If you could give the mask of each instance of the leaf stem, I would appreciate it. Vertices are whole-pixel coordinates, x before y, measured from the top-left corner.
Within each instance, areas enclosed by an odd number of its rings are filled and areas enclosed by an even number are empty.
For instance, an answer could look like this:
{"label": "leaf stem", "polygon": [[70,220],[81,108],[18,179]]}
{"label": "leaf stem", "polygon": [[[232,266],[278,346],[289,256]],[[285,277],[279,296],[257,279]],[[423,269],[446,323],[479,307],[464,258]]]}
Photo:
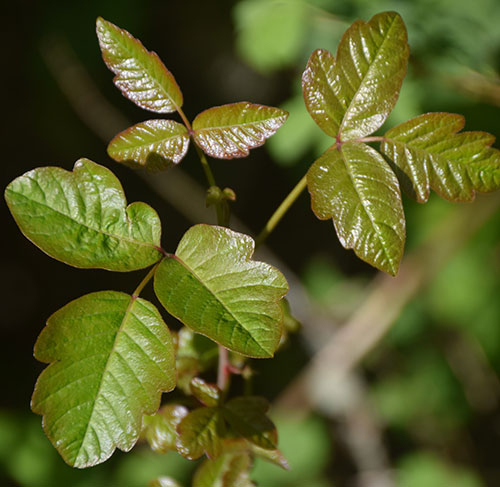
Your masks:
{"label": "leaf stem", "polygon": [[155,273],[157,268],[161,262],[161,260],[151,268],[148,273],[140,283],[137,287],[132,294],[132,297],[137,298],[140,294],[144,288],[153,277]]}
{"label": "leaf stem", "polygon": [[307,183],[306,174],[302,178],[282,202],[270,218],[256,239],[255,244],[256,248],[262,244],[272,232],[277,225],[289,209],[306,187]]}
{"label": "leaf stem", "polygon": [[219,354],[218,369],[217,384],[220,389],[223,393],[227,390],[229,385],[230,377],[231,372],[229,364],[228,350],[220,344],[219,347]]}

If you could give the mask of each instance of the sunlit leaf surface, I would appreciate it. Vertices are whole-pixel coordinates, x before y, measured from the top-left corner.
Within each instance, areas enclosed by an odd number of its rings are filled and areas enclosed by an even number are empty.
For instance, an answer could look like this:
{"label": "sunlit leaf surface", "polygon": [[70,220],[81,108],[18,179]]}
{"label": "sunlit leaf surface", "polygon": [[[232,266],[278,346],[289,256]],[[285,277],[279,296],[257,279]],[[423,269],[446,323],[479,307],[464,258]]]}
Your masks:
{"label": "sunlit leaf surface", "polygon": [[211,108],[199,114],[193,122],[194,138],[196,142],[206,154],[212,157],[226,159],[244,157],[248,156],[250,149],[263,145],[266,139],[273,135],[287,119],[288,113],[278,108],[254,104],[247,102],[241,102]]}
{"label": "sunlit leaf surface", "polygon": [[473,199],[476,192],[489,192],[500,188],[500,151],[490,148],[495,139],[492,135],[484,132],[459,132],[464,126],[465,121],[463,116],[449,113],[429,113],[417,117],[395,127],[387,132],[381,145],[381,151],[394,163],[411,185],[413,195],[421,202],[427,201],[431,188],[444,198],[453,201],[469,201]]}
{"label": "sunlit leaf surface", "polygon": [[160,251],[161,223],[154,209],[142,202],[133,203],[128,206],[120,183],[110,170],[86,159],[81,159],[75,163],[73,173],[57,167],[43,167],[32,170],[10,183],[5,192],[6,201],[18,225],[25,236],[50,256],[73,266],[83,268],[100,268],[117,271],[130,271],[146,267],[158,261],[162,255]]}
{"label": "sunlit leaf surface", "polygon": [[101,463],[111,456],[116,447],[126,451],[130,450],[139,437],[143,413],[152,413],[159,407],[161,392],[173,390],[176,379],[174,350],[169,331],[155,306],[147,301],[120,292],[104,291],[83,296],[66,305],[50,317],[35,346],[35,358],[50,364],[42,373],[37,382],[32,400],[32,411],[42,415],[45,433],[69,465],[81,468]]}
{"label": "sunlit leaf surface", "polygon": [[189,136],[185,126],[172,120],[149,120],[133,126],[120,133],[113,138],[108,147],[108,153],[110,157],[119,162],[123,162],[136,167],[142,167],[152,170],[164,169],[181,161],[187,151],[189,144]]}
{"label": "sunlit leaf surface", "polygon": [[369,22],[357,20],[345,33],[338,47],[336,61],[330,52],[322,49],[316,50],[312,55],[303,74],[303,91],[306,105],[313,119],[327,134],[333,137],[339,136],[344,141],[363,137],[374,132],[383,124],[396,103],[407,66],[409,52],[406,29],[400,16],[393,12],[385,12],[374,16]]}
{"label": "sunlit leaf surface", "polygon": [[222,227],[206,225],[196,225],[189,229],[180,242],[175,255],[167,256],[161,263],[155,275],[155,291],[160,301],[167,310],[195,332],[205,335],[229,349],[247,356],[265,358],[272,357],[279,343],[282,331],[282,314],[278,301],[288,290],[287,282],[278,270],[267,264],[250,260],[254,249],[254,241],[250,237]]}
{"label": "sunlit leaf surface", "polygon": [[125,30],[99,17],[97,21],[97,34],[104,60],[109,69],[115,74],[114,83],[121,90],[122,94],[140,107],[158,113],[168,113],[176,111],[182,104],[183,100],[181,91],[170,71],[166,68],[155,52],[151,52],[145,49],[142,43]]}
{"label": "sunlit leaf surface", "polygon": [[332,218],[340,241],[345,248],[352,248],[359,257],[372,265],[393,275],[397,273],[403,251],[405,238],[405,221],[398,182],[392,170],[379,153],[365,144],[353,142],[344,143],[341,150],[334,149],[328,151],[315,162],[307,174],[308,187],[312,198],[312,208],[317,217],[321,219]]}

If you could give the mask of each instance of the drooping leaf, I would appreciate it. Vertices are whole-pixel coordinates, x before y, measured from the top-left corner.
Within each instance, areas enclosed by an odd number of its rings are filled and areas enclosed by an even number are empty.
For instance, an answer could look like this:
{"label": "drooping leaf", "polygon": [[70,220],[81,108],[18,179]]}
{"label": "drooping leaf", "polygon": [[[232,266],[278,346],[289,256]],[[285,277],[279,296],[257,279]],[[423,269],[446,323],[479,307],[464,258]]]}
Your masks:
{"label": "drooping leaf", "polygon": [[269,408],[269,403],[265,398],[256,396],[243,396],[234,398],[227,402],[224,406],[224,416],[233,431],[250,442],[262,448],[269,449],[275,449],[277,444],[277,433],[276,428],[271,420],[267,417],[266,413]]}
{"label": "drooping leaf", "polygon": [[354,142],[349,142],[342,145],[341,151],[334,149],[326,152],[312,165],[307,174],[307,181],[312,200],[312,208],[317,217],[321,219],[332,218],[340,241],[345,248],[352,248],[359,257],[377,268],[394,275],[396,274],[402,257],[405,238],[405,221],[398,182],[392,170],[379,153],[365,144]]}
{"label": "drooping leaf", "polygon": [[189,136],[185,126],[172,120],[149,120],[132,126],[114,137],[108,146],[108,155],[118,162],[123,162],[134,167],[142,167],[152,170],[158,170],[165,169],[181,161],[187,151],[189,144]]}
{"label": "drooping leaf", "polygon": [[242,449],[238,449],[228,448],[225,452],[216,459],[208,459],[203,462],[197,470],[193,478],[193,487],[252,487],[255,485],[250,481],[249,472],[252,462],[249,452]]}
{"label": "drooping leaf", "polygon": [[192,379],[190,386],[192,394],[197,398],[200,402],[209,407],[214,407],[218,405],[221,398],[221,392],[219,388],[216,384],[211,384],[206,382],[200,378],[196,377]]}
{"label": "drooping leaf", "polygon": [[314,52],[309,60],[302,80],[305,103],[312,117],[324,132],[334,138],[338,136],[344,141],[356,139],[371,134],[383,124],[394,107],[406,72],[409,53],[406,28],[400,16],[394,12],[385,12],[375,15],[369,22],[359,21],[354,22],[344,35],[338,47],[336,61],[330,52],[320,49]]}
{"label": "drooping leaf", "polygon": [[204,407],[196,409],[188,414],[180,423],[177,428],[179,435],[177,445],[178,452],[190,459],[196,459],[206,453],[209,458],[217,458],[228,443],[233,444],[239,440],[244,440],[260,447],[272,450],[276,450],[277,436],[276,428],[266,414],[270,404],[263,398],[254,396],[235,397],[225,404],[212,407]]}
{"label": "drooping leaf", "polygon": [[223,441],[228,436],[227,431],[227,427],[222,414],[222,410],[217,407],[202,407],[190,412],[180,423],[177,428],[179,434],[177,442],[177,449],[180,454],[189,459],[195,459],[199,458],[205,453],[211,458],[215,458],[219,456],[223,447]]}
{"label": "drooping leaf", "polygon": [[380,149],[396,166],[410,182],[412,193],[420,203],[427,201],[431,188],[444,198],[453,201],[471,201],[477,192],[489,192],[500,188],[500,151],[490,148],[495,139],[492,135],[484,132],[459,132],[464,126],[465,121],[463,116],[449,113],[427,113],[412,119],[389,130],[385,135]]}
{"label": "drooping leaf", "polygon": [[181,91],[170,71],[166,68],[156,53],[146,50],[140,41],[134,38],[130,33],[99,17],[97,21],[97,34],[104,61],[110,70],[115,74],[114,83],[121,90],[122,94],[141,108],[158,113],[168,113],[176,111],[182,104],[183,100]]}
{"label": "drooping leaf", "polygon": [[144,416],[143,421],[144,434],[147,441],[153,451],[160,453],[165,453],[171,450],[175,451],[177,439],[178,435],[176,429],[181,420],[188,414],[188,410],[184,406],[176,404],[169,404],[164,406],[155,414],[151,416]]}
{"label": "drooping leaf", "polygon": [[200,113],[193,122],[194,140],[207,155],[216,158],[227,159],[245,157],[249,155],[249,150],[263,145],[266,139],[273,135],[287,119],[288,113],[278,108],[254,104],[247,102],[241,102],[211,108]]}
{"label": "drooping leaf", "polygon": [[155,210],[141,201],[127,205],[121,184],[111,171],[87,159],[81,159],[75,163],[73,173],[57,167],[42,167],[30,171],[11,182],[4,193],[11,212],[24,235],[48,255],[69,265],[82,268],[99,268],[116,271],[130,271],[147,267],[158,261],[162,256],[160,245],[161,223]]}
{"label": "drooping leaf", "polygon": [[288,290],[287,282],[278,270],[267,264],[250,260],[254,249],[254,241],[248,236],[220,227],[201,224],[191,227],[182,238],[175,255],[167,256],[158,267],[155,276],[155,291],[160,301],[167,310],[195,332],[203,334],[229,349],[247,356],[265,358],[272,357],[280,341],[282,329],[282,314],[278,301]]}
{"label": "drooping leaf", "polygon": [[161,391],[171,391],[175,386],[175,357],[170,334],[156,307],[147,301],[120,292],[104,291],[84,296],[66,305],[50,317],[35,346],[35,358],[50,365],[40,374],[32,399],[32,410],[43,416],[44,431],[64,459],[69,465],[81,468],[101,463],[111,456],[116,447],[124,451],[130,450],[138,439],[143,414],[151,414],[159,407]]}
{"label": "drooping leaf", "polygon": [[285,470],[290,470],[290,466],[288,461],[281,451],[277,449],[270,449],[262,448],[254,444],[251,445],[251,450],[253,454],[267,461],[280,467]]}

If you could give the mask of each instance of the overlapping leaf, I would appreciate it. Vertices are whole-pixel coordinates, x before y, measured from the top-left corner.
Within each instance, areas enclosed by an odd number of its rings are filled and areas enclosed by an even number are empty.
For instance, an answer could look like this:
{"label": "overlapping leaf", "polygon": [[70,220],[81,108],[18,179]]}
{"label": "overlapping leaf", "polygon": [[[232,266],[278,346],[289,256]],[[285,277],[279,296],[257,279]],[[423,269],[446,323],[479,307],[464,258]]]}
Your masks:
{"label": "overlapping leaf", "polygon": [[459,132],[464,126],[464,116],[447,113],[429,113],[417,117],[395,127],[387,132],[381,145],[381,151],[390,159],[411,183],[412,192],[418,201],[426,202],[431,188],[446,199],[454,201],[469,201],[473,199],[476,192],[488,192],[500,188],[500,151],[490,147],[494,140],[493,136],[484,132]]}
{"label": "overlapping leaf", "polygon": [[5,192],[6,201],[18,225],[25,236],[50,256],[73,266],[83,268],[100,268],[117,271],[129,271],[144,268],[158,261],[162,255],[160,250],[161,225],[157,212],[144,203],[136,202],[128,206],[120,183],[110,170],[86,159],[81,159],[75,163],[73,173],[56,167],[45,167],[32,170],[10,183]]}
{"label": "overlapping leaf", "polygon": [[164,406],[155,414],[151,416],[144,416],[143,423],[144,435],[152,450],[159,453],[165,453],[169,451],[176,451],[176,446],[178,435],[176,429],[178,425],[189,412],[184,406],[176,404],[169,404]]}
{"label": "overlapping leaf", "polygon": [[189,136],[185,126],[173,120],[149,120],[130,127],[113,138],[108,147],[108,153],[115,161],[124,162],[132,166],[155,170],[164,169],[181,161],[187,151],[189,144]]}
{"label": "overlapping leaf", "polygon": [[121,90],[122,94],[140,107],[158,113],[168,113],[176,111],[183,104],[182,94],[173,76],[164,65],[155,52],[148,52],[139,40],[135,39],[130,33],[99,17],[97,21],[97,33],[104,61],[110,70],[115,73],[114,83]]}
{"label": "overlapping leaf", "polygon": [[223,405],[196,409],[187,415],[180,423],[177,428],[179,434],[177,446],[180,453],[190,459],[197,459],[205,453],[211,458],[217,458],[221,453],[227,440],[244,439],[262,448],[275,450],[277,441],[277,434],[275,426],[266,414],[270,404],[263,398],[254,396],[247,396],[234,398]]}
{"label": "overlapping leaf", "polygon": [[241,102],[211,108],[200,113],[193,122],[194,140],[205,153],[212,157],[226,159],[244,157],[248,156],[250,149],[260,146],[281,127],[288,117],[288,113],[278,108],[254,104],[247,102]]}
{"label": "overlapping leaf", "polygon": [[50,364],[41,374],[36,385],[32,401],[32,411],[43,415],[43,423],[46,434],[68,464],[81,468],[104,462],[117,447],[125,451],[129,451],[138,439],[143,414],[152,413],[159,407],[161,392],[172,390],[175,385],[175,358],[170,334],[157,309],[149,302],[120,292],[104,291],[84,296],[68,304],[50,317],[35,346],[35,358]]}
{"label": "overlapping leaf", "polygon": [[313,53],[303,74],[303,91],[307,108],[313,118],[323,131],[334,138],[338,136],[344,141],[359,138],[371,134],[383,124],[396,103],[407,66],[409,52],[406,29],[400,16],[393,12],[386,12],[374,16],[369,22],[357,21],[346,31],[338,47],[336,61],[328,51],[319,49]]}
{"label": "overlapping leaf", "polygon": [[167,256],[160,264],[155,275],[155,291],[160,301],[168,311],[196,332],[205,335],[227,348],[247,356],[265,358],[272,357],[279,343],[282,331],[282,314],[278,301],[288,290],[287,282],[278,270],[267,264],[250,260],[254,249],[254,242],[250,237],[222,227],[203,225],[196,225],[188,230],[180,242],[175,255]]}
{"label": "overlapping leaf", "polygon": [[221,392],[219,388],[216,384],[211,384],[204,381],[203,379],[197,377],[192,379],[190,386],[191,392],[201,403],[209,407],[214,407],[218,405],[221,397]]}
{"label": "overlapping leaf", "polygon": [[255,485],[250,481],[249,472],[252,464],[252,460],[248,451],[241,449],[228,448],[224,453],[214,460],[208,459],[203,462],[196,472],[193,478],[193,487],[252,487]]}
{"label": "overlapping leaf", "polygon": [[340,241],[345,248],[352,248],[359,257],[376,267],[393,275],[397,273],[403,250],[405,238],[405,221],[398,182],[392,170],[379,153],[365,144],[354,142],[344,143],[341,150],[334,149],[328,151],[315,162],[307,174],[307,181],[312,200],[312,208],[317,217],[321,219],[332,218]]}

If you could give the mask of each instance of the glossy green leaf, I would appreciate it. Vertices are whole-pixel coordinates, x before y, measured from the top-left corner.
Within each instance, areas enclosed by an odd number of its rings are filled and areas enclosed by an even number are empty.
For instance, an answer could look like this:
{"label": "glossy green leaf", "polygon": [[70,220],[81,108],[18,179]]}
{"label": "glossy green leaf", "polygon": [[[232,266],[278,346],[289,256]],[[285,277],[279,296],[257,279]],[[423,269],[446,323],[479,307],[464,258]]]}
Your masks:
{"label": "glossy green leaf", "polygon": [[262,358],[272,357],[279,343],[282,331],[282,314],[278,301],[288,290],[287,282],[278,270],[267,264],[250,260],[254,249],[254,241],[249,236],[235,232],[226,228],[201,224],[191,227],[182,238],[175,255],[167,256],[160,264],[155,275],[155,292],[166,310],[197,333],[203,334],[229,349],[247,356]]}
{"label": "glossy green leaf", "polygon": [[177,428],[179,435],[177,443],[177,449],[180,454],[189,459],[195,459],[199,458],[205,453],[211,458],[215,458],[219,456],[223,447],[223,440],[228,437],[227,427],[222,414],[222,410],[217,407],[214,408],[204,407],[196,409],[188,414],[181,422]]}
{"label": "glossy green leaf", "polygon": [[211,384],[204,381],[203,379],[197,377],[192,379],[190,386],[192,394],[197,398],[200,402],[209,407],[214,407],[218,405],[221,398],[221,392],[219,388],[216,384]]}
{"label": "glossy green leaf", "polygon": [[251,450],[254,455],[280,467],[285,470],[290,470],[290,466],[287,459],[280,450],[276,449],[268,449],[260,447],[254,444],[251,445]]}
{"label": "glossy green leaf", "polygon": [[252,465],[252,461],[248,451],[237,449],[227,448],[229,449],[215,460],[208,459],[204,461],[195,473],[193,480],[193,487],[250,487],[254,486],[249,477],[249,471]]}
{"label": "glossy green leaf", "polygon": [[181,487],[181,483],[180,485],[176,480],[169,477],[168,477],[163,476],[156,479],[155,479],[148,484],[148,487]]}
{"label": "glossy green leaf", "polygon": [[377,268],[394,275],[396,274],[402,257],[405,238],[405,221],[398,182],[392,170],[379,153],[365,144],[354,142],[344,143],[341,150],[329,150],[314,163],[307,174],[307,181],[312,200],[312,208],[317,217],[321,219],[332,218],[340,241],[345,248],[352,248],[359,257]]}
{"label": "glossy green leaf", "polygon": [[420,202],[426,202],[431,188],[444,198],[453,201],[471,201],[477,192],[489,192],[500,188],[500,151],[490,148],[495,139],[492,135],[484,132],[459,132],[464,126],[465,121],[463,116],[449,113],[429,113],[417,117],[395,127],[387,132],[381,145],[381,150],[396,166],[403,176],[403,186],[406,180],[410,182],[412,195]]}
{"label": "glossy green leaf", "polygon": [[99,17],[97,21],[97,34],[104,61],[110,70],[115,74],[114,83],[121,90],[122,94],[141,108],[158,113],[168,113],[176,111],[182,104],[183,100],[181,91],[170,71],[166,68],[156,53],[146,50],[140,41],[134,38],[130,33]]}
{"label": "glossy green leaf", "polygon": [[154,209],[142,202],[127,204],[121,184],[111,171],[87,159],[81,159],[75,163],[73,173],[57,167],[45,167],[32,170],[10,183],[5,192],[5,197],[11,212],[24,235],[47,254],[54,258],[73,266],[83,268],[99,268],[116,271],[130,271],[147,267],[158,261],[162,256],[160,245],[161,223]]}
{"label": "glossy green leaf", "polygon": [[277,445],[277,433],[276,428],[273,423],[266,415],[269,405],[268,401],[264,398],[256,396],[244,396],[232,399],[224,405],[224,416],[232,430],[236,432],[238,436],[242,437],[256,445],[266,449],[275,449]]}
{"label": "glossy green leaf", "polygon": [[278,108],[254,104],[247,102],[241,102],[211,108],[200,113],[193,122],[194,139],[198,146],[208,155],[215,158],[227,159],[245,157],[249,155],[249,150],[263,145],[266,139],[273,135],[287,119],[288,113]]}
{"label": "glossy green leaf", "polygon": [[409,51],[406,28],[400,16],[392,11],[375,15],[369,22],[357,20],[345,33],[338,47],[336,61],[330,52],[320,49],[315,51],[309,60],[303,75],[302,84],[306,106],[312,117],[324,132],[334,138],[338,136],[344,141],[363,137],[376,131],[385,121],[396,103],[403,79],[406,73]]}
{"label": "glossy green leaf", "polygon": [[176,429],[181,420],[188,414],[188,410],[184,406],[176,404],[169,404],[164,406],[155,414],[151,416],[144,416],[143,421],[144,436],[153,451],[160,453],[165,453],[171,450],[176,451],[176,444],[178,436]]}
{"label": "glossy green leaf", "polygon": [[185,126],[172,120],[163,120],[149,120],[132,126],[114,137],[108,146],[108,155],[117,162],[123,162],[134,167],[142,167],[152,170],[159,170],[167,168],[181,161],[187,151],[189,144],[189,136]]}
{"label": "glossy green leaf", "polygon": [[64,459],[69,465],[81,468],[101,463],[111,456],[116,447],[124,451],[130,450],[138,439],[143,414],[151,414],[159,407],[161,392],[173,390],[176,381],[174,351],[170,334],[156,307],[147,301],[120,292],[104,291],[83,296],[69,303],[50,317],[35,346],[35,358],[50,365],[40,374],[32,399],[32,410],[43,416],[44,431]]}

